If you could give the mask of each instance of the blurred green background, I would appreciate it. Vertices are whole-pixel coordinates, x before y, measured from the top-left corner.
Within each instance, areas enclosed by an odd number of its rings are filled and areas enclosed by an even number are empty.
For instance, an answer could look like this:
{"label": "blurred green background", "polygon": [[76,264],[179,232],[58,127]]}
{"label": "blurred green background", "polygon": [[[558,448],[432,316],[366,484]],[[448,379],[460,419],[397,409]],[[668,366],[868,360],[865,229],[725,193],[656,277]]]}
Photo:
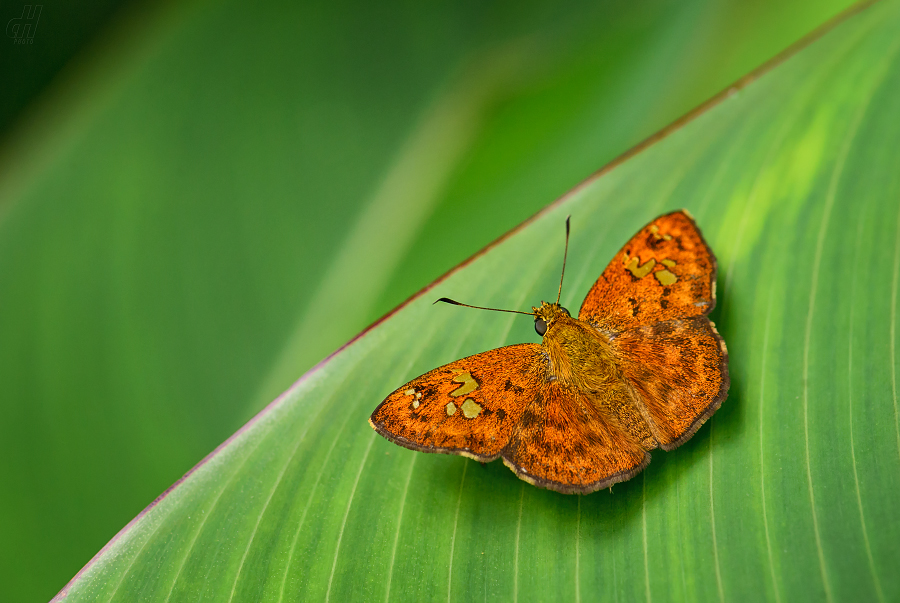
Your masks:
{"label": "blurred green background", "polygon": [[[850,4],[845,1],[618,1],[586,3],[385,2],[271,3],[256,8],[233,2],[121,3],[110,0],[73,5],[45,4],[31,45],[4,38],[0,119],[0,528],[0,581],[3,601],[48,600],[132,517],[302,373],[398,303],[572,187],[596,169],[788,46]],[[21,15],[23,5],[1,3],[2,23]]]}

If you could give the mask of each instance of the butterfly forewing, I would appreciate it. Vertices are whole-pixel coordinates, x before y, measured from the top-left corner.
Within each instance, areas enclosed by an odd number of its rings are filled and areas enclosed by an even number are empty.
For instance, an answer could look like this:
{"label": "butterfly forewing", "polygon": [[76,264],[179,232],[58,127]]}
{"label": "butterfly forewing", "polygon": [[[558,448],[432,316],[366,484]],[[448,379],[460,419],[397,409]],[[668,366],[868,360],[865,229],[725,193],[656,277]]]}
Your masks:
{"label": "butterfly forewing", "polygon": [[716,260],[691,217],[681,210],[656,218],[635,235],[612,260],[590,290],[580,309],[579,319],[592,323],[604,330],[620,332],[633,327],[652,324],[669,319],[705,315],[713,309],[715,302]]}
{"label": "butterfly forewing", "polygon": [[461,454],[484,461],[496,459],[517,425],[524,409],[538,387],[541,375],[546,373],[546,362],[537,344],[519,344],[496,349],[461,359],[433,370],[413,380],[388,396],[373,413],[370,422],[379,434],[400,445],[415,450]]}

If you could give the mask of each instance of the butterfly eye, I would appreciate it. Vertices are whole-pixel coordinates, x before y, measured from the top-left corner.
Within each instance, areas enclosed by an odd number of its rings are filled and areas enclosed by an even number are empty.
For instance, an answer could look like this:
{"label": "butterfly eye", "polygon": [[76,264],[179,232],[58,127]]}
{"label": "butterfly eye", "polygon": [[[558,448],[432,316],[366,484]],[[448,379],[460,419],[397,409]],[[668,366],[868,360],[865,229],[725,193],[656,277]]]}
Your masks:
{"label": "butterfly eye", "polygon": [[569,312],[566,308],[562,307],[559,308],[568,316],[571,316]]}
{"label": "butterfly eye", "polygon": [[547,329],[547,325],[545,321],[540,318],[535,319],[535,329],[538,335],[542,336],[546,333]]}

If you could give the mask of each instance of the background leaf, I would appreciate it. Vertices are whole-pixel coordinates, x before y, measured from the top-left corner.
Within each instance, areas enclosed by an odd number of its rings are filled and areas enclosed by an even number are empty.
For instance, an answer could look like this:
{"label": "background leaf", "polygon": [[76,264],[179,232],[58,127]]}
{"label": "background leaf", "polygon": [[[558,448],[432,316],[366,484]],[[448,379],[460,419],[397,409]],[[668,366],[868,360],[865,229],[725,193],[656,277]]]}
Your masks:
{"label": "background leaf", "polygon": [[[900,551],[895,495],[900,481],[900,433],[897,420],[896,310],[900,265],[900,179],[893,154],[898,136],[900,2],[881,2],[851,18],[803,51],[624,163],[579,187],[560,202],[368,332],[306,376],[124,530],[65,591],[66,600],[516,599],[709,600],[754,597],[781,600],[894,600],[900,593],[895,571]],[[443,294],[506,307],[523,307],[556,288],[564,216],[571,212],[574,225],[564,304],[573,308],[626,238],[653,216],[682,205],[693,212],[720,259],[719,305],[714,316],[731,352],[732,390],[719,412],[687,445],[672,453],[658,453],[644,474],[608,492],[569,497],[527,486],[497,462],[483,466],[458,457],[418,454],[390,445],[366,427],[366,417],[383,396],[401,382],[441,363],[503,343],[536,339],[525,319],[430,305]]]}
{"label": "background leaf", "polygon": [[[540,3],[382,2],[377,5],[346,1],[267,4],[266,11],[232,2],[137,3],[116,17],[102,36],[68,63],[58,78],[10,124],[0,144],[0,468],[0,535],[0,583],[11,600],[47,600],[144,506],[310,367],[396,304],[570,188],[612,158],[741,76],[847,5],[849,0],[719,0]],[[4,98],[23,103],[37,81],[63,64],[76,28],[113,9],[110,0],[86,0],[74,8],[45,3],[33,43],[0,54]],[[0,10],[6,20],[21,15],[22,6],[5,3]]]}

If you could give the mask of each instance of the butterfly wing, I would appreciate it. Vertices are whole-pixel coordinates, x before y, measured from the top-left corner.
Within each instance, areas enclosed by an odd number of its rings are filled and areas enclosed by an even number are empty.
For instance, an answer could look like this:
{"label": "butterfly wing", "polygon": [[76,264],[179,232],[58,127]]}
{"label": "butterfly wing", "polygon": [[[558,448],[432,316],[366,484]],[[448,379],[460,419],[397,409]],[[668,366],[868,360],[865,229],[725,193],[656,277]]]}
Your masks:
{"label": "butterfly wing", "polygon": [[647,418],[653,435],[664,450],[672,450],[688,440],[719,407],[727,394],[729,386],[728,359],[725,344],[708,318],[702,316],[658,322],[653,325],[626,330],[612,339],[611,345],[624,375],[632,386]]}
{"label": "butterfly wing", "polygon": [[635,392],[636,401],[661,449],[670,450],[688,440],[720,405],[729,388],[728,357],[724,342],[706,316],[715,307],[716,259],[690,216],[683,210],[656,218],[634,236],[611,262],[589,292],[580,310],[579,318],[592,324],[608,335],[622,371]]}
{"label": "butterfly wing", "polygon": [[706,315],[714,308],[717,266],[715,257],[690,216],[684,210],[657,217],[635,235],[612,260],[590,290],[580,309],[579,319],[589,322],[604,330],[619,332],[638,326],[654,324],[664,320]]}
{"label": "butterfly wing", "polygon": [[501,457],[518,476],[532,484],[562,492],[590,492],[629,478],[646,466],[650,456],[610,418],[580,394],[564,388],[549,378],[547,361],[538,344],[520,344],[488,351],[440,367],[413,380],[388,396],[373,412],[369,422],[377,432],[394,443],[417,451],[459,454],[485,462]]}
{"label": "butterfly wing", "polygon": [[433,370],[413,380],[388,396],[373,412],[369,422],[377,432],[392,442],[414,450],[458,454],[484,462],[496,459],[509,440],[525,408],[539,386],[542,374],[546,374],[546,362],[537,344],[521,344],[499,348],[458,360]]}
{"label": "butterfly wing", "polygon": [[590,399],[582,392],[566,388],[557,381],[549,381],[537,390],[523,412],[519,424],[502,453],[504,462],[522,479],[534,485],[566,493],[588,493],[628,479],[639,472],[649,463],[650,455],[612,419],[613,415],[596,400]]}

